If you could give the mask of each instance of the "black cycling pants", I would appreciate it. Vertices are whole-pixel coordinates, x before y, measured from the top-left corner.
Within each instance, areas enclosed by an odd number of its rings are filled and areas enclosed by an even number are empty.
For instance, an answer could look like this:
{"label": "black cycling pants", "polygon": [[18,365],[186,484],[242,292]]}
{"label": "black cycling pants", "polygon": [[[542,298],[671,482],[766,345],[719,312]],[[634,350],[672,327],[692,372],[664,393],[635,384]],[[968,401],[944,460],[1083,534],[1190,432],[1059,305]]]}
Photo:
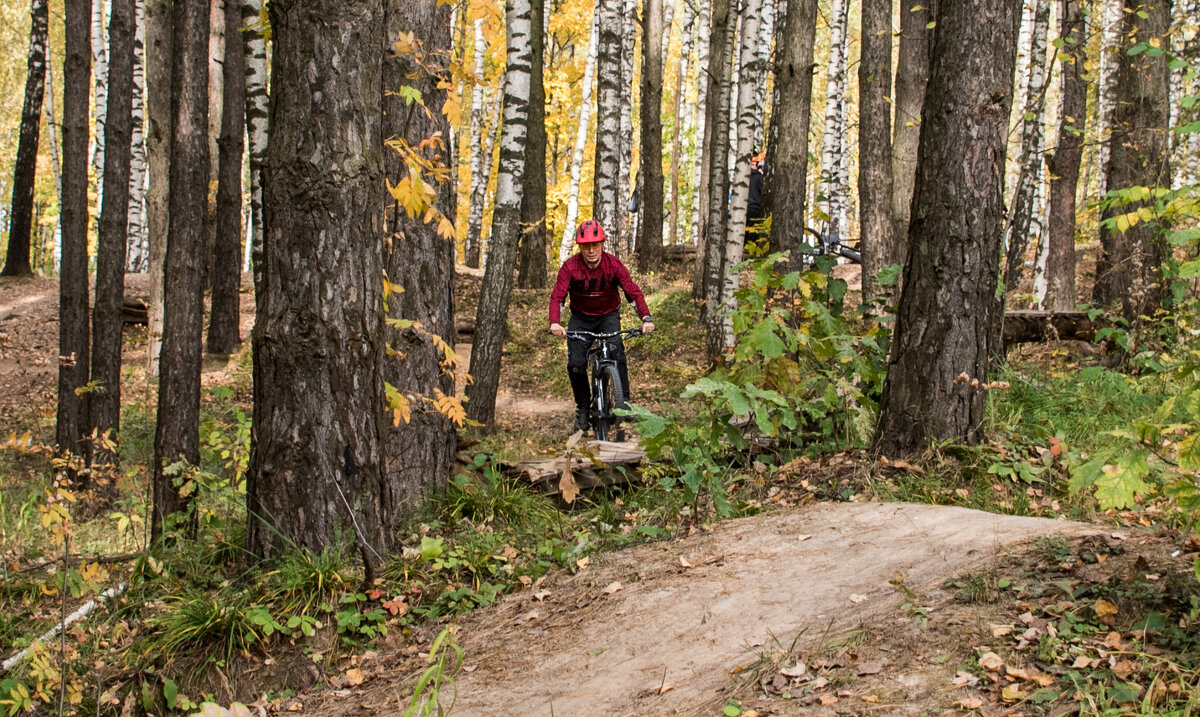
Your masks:
{"label": "black cycling pants", "polygon": [[[577,410],[588,410],[591,404],[591,395],[587,352],[592,343],[592,339],[580,340],[568,338],[567,345],[568,358],[567,362],[568,374]],[[567,326],[567,331],[584,331],[600,334],[620,331],[620,312],[617,310],[605,315],[593,316],[572,311]],[[629,400],[630,392],[626,358],[623,343],[619,338],[615,342],[618,373],[625,390],[626,400]]]}

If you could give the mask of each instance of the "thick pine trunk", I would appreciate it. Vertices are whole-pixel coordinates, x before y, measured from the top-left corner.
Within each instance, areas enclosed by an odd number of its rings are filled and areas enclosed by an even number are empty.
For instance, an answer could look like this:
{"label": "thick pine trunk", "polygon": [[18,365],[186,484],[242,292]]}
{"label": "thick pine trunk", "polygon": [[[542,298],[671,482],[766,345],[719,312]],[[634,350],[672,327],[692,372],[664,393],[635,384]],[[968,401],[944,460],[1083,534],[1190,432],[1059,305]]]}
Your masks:
{"label": "thick pine trunk", "polygon": [[985,419],[987,371],[1002,320],[996,293],[1002,233],[1004,163],[1020,9],[1019,0],[979,0],[968,3],[940,3],[937,13],[937,35],[931,60],[931,75],[926,99],[909,235],[910,253],[905,272],[889,369],[882,398],[875,448],[887,456],[913,454],[940,440],[978,441]]}
{"label": "thick pine trunk", "polygon": [[509,301],[513,284],[514,265],[518,239],[529,103],[531,50],[530,0],[510,0],[506,12],[507,46],[503,106],[503,129],[500,141],[500,162],[487,265],[481,289],[470,366],[474,381],[468,388],[467,416],[489,428],[493,422],[500,374],[502,346],[505,338]]}
{"label": "thick pine trunk", "polygon": [[638,209],[637,265],[640,271],[647,272],[661,269],[664,193],[662,163],[662,122],[661,118],[663,69],[661,0],[645,0],[643,4],[643,23],[640,110],[641,132],[641,190]]}
{"label": "thick pine trunk", "polygon": [[67,0],[64,8],[65,42],[63,115],[63,182],[61,267],[59,286],[59,363],[57,394],[56,439],[59,450],[83,456],[82,434],[88,418],[87,393],[79,394],[75,391],[87,383],[89,374],[88,259],[88,159],[90,76],[91,49],[89,32],[90,0]]}
{"label": "thick pine trunk", "polygon": [[706,109],[706,122],[711,129],[707,167],[709,204],[707,210],[702,268],[701,295],[704,299],[703,316],[706,323],[706,355],[709,361],[715,361],[722,353],[725,345],[721,307],[722,274],[724,270],[725,238],[728,205],[727,190],[729,183],[728,162],[730,97],[732,93],[730,59],[733,51],[736,19],[727,0],[714,0],[712,7],[712,30],[710,38],[708,105]]}
{"label": "thick pine trunk", "polygon": [[773,251],[790,251],[789,267],[796,270],[802,263],[798,250],[805,242],[808,148],[814,63],[814,50],[817,0],[789,0],[780,26],[775,75],[775,100],[768,133],[766,167],[764,172],[763,209],[765,215],[771,217],[771,244]]}
{"label": "thick pine trunk", "polygon": [[895,253],[895,224],[892,212],[891,87],[892,65],[892,48],[891,29],[893,0],[863,0],[861,24],[861,57],[858,71],[859,93],[859,170],[858,183],[860,214],[860,247],[862,255],[862,287],[864,304],[869,305],[879,294],[879,288],[875,281],[881,269],[890,263]]}
{"label": "thick pine trunk", "polygon": [[545,289],[547,274],[547,247],[548,231],[546,194],[547,190],[546,157],[547,142],[544,80],[544,26],[545,0],[531,0],[531,49],[528,133],[523,180],[524,185],[521,208],[517,286],[523,289]]}
{"label": "thick pine trunk", "polygon": [[594,72],[597,58],[598,26],[593,17],[584,75],[576,135],[571,159],[567,201],[566,219],[558,253],[559,263],[563,262],[570,256],[574,242],[574,235],[578,218],[579,196],[584,152],[586,148],[593,102]]}
{"label": "thick pine trunk", "polygon": [[[451,421],[423,399],[436,397],[436,391],[453,396],[454,377],[442,371],[442,353],[427,333],[388,327],[388,344],[398,355],[384,359],[384,380],[412,401],[411,419],[385,428],[385,469],[381,484],[381,521],[393,535],[401,520],[416,511],[427,494],[444,488],[450,478],[458,440]],[[398,136],[414,148],[435,135],[448,136],[450,123],[441,112],[426,113],[417,105],[408,105],[396,90],[400,84],[414,83],[429,108],[442,107],[448,93],[438,85],[448,73],[451,48],[451,6],[431,0],[386,6],[388,49],[401,32],[412,32],[422,39],[422,70],[410,54],[386,53],[383,93],[385,116],[384,137]],[[410,217],[402,210],[396,212],[391,240],[385,244],[384,261],[389,281],[405,290],[386,297],[388,317],[417,322],[448,345],[454,344],[453,288],[455,249],[453,237],[439,236],[437,221],[427,223],[424,216]],[[439,180],[429,179],[437,195],[433,206],[445,217],[456,217],[456,194],[453,182],[444,176]],[[421,153],[433,166],[444,166],[445,148],[434,146]],[[391,171],[403,171],[390,155]],[[389,147],[384,154],[397,155]]]}
{"label": "thick pine trunk", "polygon": [[146,41],[147,127],[146,140],[149,180],[146,198],[147,250],[150,291],[148,313],[148,374],[158,376],[163,326],[163,272],[168,228],[170,171],[170,152],[172,132],[172,107],[171,84],[174,42],[172,32],[173,0],[146,0]]}
{"label": "thick pine trunk", "polygon": [[149,260],[148,237],[146,229],[146,188],[147,166],[145,128],[145,16],[143,0],[137,0],[135,11],[135,28],[132,108],[132,142],[130,172],[128,239],[126,271],[132,273],[145,273],[148,269]]}
{"label": "thick pine trunk", "polygon": [[597,15],[598,37],[596,70],[597,90],[593,216],[604,228],[607,234],[605,250],[619,255],[620,219],[624,187],[620,182],[621,172],[621,109],[622,79],[621,64],[622,30],[621,13],[624,0],[597,0]]}
{"label": "thick pine trunk", "polygon": [[385,20],[383,0],[271,0],[269,6],[273,43],[271,134],[264,170],[265,235],[261,285],[253,334],[254,380],[253,442],[247,481],[247,550],[267,558],[289,545],[320,551],[342,528],[353,528],[361,550],[381,553],[398,539],[384,524],[383,479],[384,362],[381,237],[385,204],[381,99]]}
{"label": "thick pine trunk", "polygon": [[[106,116],[106,133],[111,143],[106,152],[103,178],[103,204],[99,223],[95,299],[92,322],[91,380],[101,388],[89,399],[90,427],[100,435],[119,433],[120,413],[121,344],[123,326],[124,276],[126,260],[131,150],[134,43],[136,10],[134,0],[112,0],[109,30],[110,54]],[[91,453],[93,465],[116,463],[116,455],[105,449],[102,440],[93,445]]]}
{"label": "thick pine trunk", "polygon": [[8,242],[4,266],[0,276],[25,276],[33,274],[30,260],[34,189],[46,72],[46,57],[49,13],[47,0],[32,0],[30,38],[27,62],[27,74],[14,173]]}
{"label": "thick pine trunk", "polygon": [[900,0],[900,33],[895,84],[895,124],[892,141],[893,165],[893,214],[896,225],[895,240],[886,262],[903,264],[907,254],[907,234],[917,163],[917,156],[924,101],[929,71],[929,55],[933,37],[931,25],[937,0]]}
{"label": "thick pine trunk", "polygon": [[821,159],[821,187],[826,200],[826,211],[828,218],[826,233],[845,241],[848,237],[849,227],[848,204],[848,176],[843,173],[843,157],[846,153],[845,142],[845,102],[848,0],[832,0],[830,26],[830,52],[828,65],[824,128]]}
{"label": "thick pine trunk", "polygon": [[481,260],[483,213],[489,174],[485,169],[485,158],[490,152],[490,142],[485,145],[483,137],[489,136],[484,122],[486,86],[485,67],[486,44],[483,31],[483,18],[474,21],[474,88],[472,94],[472,105],[470,131],[470,153],[471,187],[467,234],[465,240],[464,257],[467,267],[479,268]]}
{"label": "thick pine trunk", "polygon": [[209,6],[207,0],[175,0],[173,15],[173,43],[175,52],[171,83],[173,99],[168,233],[164,267],[163,326],[154,464],[154,504],[152,518],[152,536],[162,536],[166,517],[189,508],[189,501],[182,497],[165,467],[181,460],[194,466],[199,463],[199,406],[203,305],[202,266],[207,233],[207,199],[210,167],[207,135]]}
{"label": "thick pine trunk", "polygon": [[[1117,100],[1113,118],[1109,160],[1106,170],[1108,186],[1114,191],[1140,186],[1152,189],[1169,187],[1171,177],[1167,151],[1169,70],[1167,57],[1143,52],[1136,55],[1121,53],[1117,74]],[[1121,302],[1123,316],[1132,323],[1140,316],[1152,314],[1162,301],[1161,265],[1165,255],[1163,228],[1158,222],[1140,221],[1125,232],[1102,223],[1100,232],[1101,248],[1093,299],[1103,305]],[[1170,24],[1169,0],[1126,0],[1122,35],[1132,43],[1167,43]],[[1103,219],[1112,219],[1153,204],[1153,199],[1104,208]]]}
{"label": "thick pine trunk", "polygon": [[1057,146],[1047,158],[1047,165],[1050,175],[1050,207],[1046,272],[1046,292],[1041,308],[1056,312],[1074,310],[1076,301],[1075,272],[1076,196],[1083,150],[1084,129],[1086,121],[1086,84],[1084,77],[1086,54],[1086,21],[1081,9],[1081,0],[1059,0],[1060,33],[1063,43],[1060,53],[1062,72]]}
{"label": "thick pine trunk", "polygon": [[218,141],[218,184],[216,200],[216,221],[214,242],[211,311],[206,350],[211,354],[226,355],[233,353],[241,341],[239,329],[242,244],[242,178],[245,126],[245,63],[244,46],[239,37],[242,13],[240,4],[233,0],[225,0],[223,19],[224,26],[221,131]]}
{"label": "thick pine trunk", "polygon": [[242,37],[244,45],[245,70],[246,132],[250,190],[250,220],[251,232],[246,237],[256,292],[261,278],[259,266],[262,257],[264,230],[262,173],[267,149],[269,128],[268,101],[268,71],[266,54],[265,23],[262,17],[263,0],[242,0]]}

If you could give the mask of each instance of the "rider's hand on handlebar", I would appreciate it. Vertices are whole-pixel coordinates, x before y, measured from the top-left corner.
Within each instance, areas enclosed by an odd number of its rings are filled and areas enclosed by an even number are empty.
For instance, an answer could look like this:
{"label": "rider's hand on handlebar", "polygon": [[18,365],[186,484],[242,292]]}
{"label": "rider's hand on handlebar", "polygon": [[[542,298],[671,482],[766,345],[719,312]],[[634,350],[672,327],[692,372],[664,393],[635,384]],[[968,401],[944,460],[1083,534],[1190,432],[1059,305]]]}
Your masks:
{"label": "rider's hand on handlebar", "polygon": [[562,338],[566,338],[566,331],[563,326],[558,323],[552,323],[550,326],[550,332],[555,336]]}
{"label": "rider's hand on handlebar", "polygon": [[655,330],[655,326],[653,322],[644,322],[641,329],[643,334],[647,334],[652,332]]}

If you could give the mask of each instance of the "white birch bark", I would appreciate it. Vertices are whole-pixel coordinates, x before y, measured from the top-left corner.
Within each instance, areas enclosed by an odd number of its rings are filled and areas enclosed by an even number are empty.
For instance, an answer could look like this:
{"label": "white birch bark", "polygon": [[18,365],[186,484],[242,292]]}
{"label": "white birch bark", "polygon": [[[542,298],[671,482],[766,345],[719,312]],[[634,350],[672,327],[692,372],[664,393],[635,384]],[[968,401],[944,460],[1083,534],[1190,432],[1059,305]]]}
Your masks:
{"label": "white birch bark", "polygon": [[1122,13],[1121,0],[1100,0],[1101,41],[1099,71],[1099,85],[1097,107],[1097,138],[1099,142],[1096,153],[1097,165],[1096,172],[1098,192],[1101,196],[1108,191],[1106,174],[1110,152],[1109,144],[1113,117],[1116,105],[1118,54],[1121,50],[1121,27]]}
{"label": "white birch bark", "polygon": [[632,149],[637,140],[636,134],[637,130],[633,122],[634,62],[634,52],[638,26],[637,19],[637,0],[624,0],[622,15],[620,115],[620,152],[618,205],[620,209],[618,215],[620,230],[620,242],[624,253],[632,252],[634,236],[632,221],[634,219],[626,209],[635,185],[632,175]]}
{"label": "white birch bark", "polygon": [[691,226],[686,210],[681,221],[680,210],[680,195],[683,189],[679,181],[680,167],[685,165],[685,138],[690,134],[692,114],[693,110],[685,100],[691,53],[695,14],[692,4],[684,0],[677,0],[682,5],[681,24],[681,40],[680,61],[676,68],[676,75],[674,89],[674,123],[670,181],[668,182],[670,211],[668,228],[665,234],[668,238],[668,243],[673,245],[678,243],[678,228],[681,223],[685,226]]}
{"label": "white birch bark", "polygon": [[622,55],[622,23],[620,15],[624,6],[623,0],[598,0],[596,20],[598,30],[596,72],[597,92],[593,216],[605,229],[607,236],[605,250],[615,254],[620,254],[620,215],[624,206],[622,199],[623,189],[621,182],[621,135]]}
{"label": "white birch bark", "polygon": [[128,215],[128,254],[126,270],[132,273],[144,273],[149,269],[149,247],[145,219],[147,164],[144,125],[145,119],[144,107],[145,74],[144,69],[145,23],[143,0],[137,0],[135,7],[135,41],[133,75],[130,177],[130,199]]}
{"label": "white birch bark", "polygon": [[252,230],[246,234],[248,261],[244,261],[244,269],[254,268],[255,285],[258,286],[261,269],[263,226],[263,200],[262,171],[269,139],[268,90],[268,70],[263,9],[263,0],[243,0],[242,11],[242,38],[246,63],[246,87],[245,91],[247,155],[249,171],[250,223]]}
{"label": "white birch bark", "polygon": [[725,237],[725,256],[720,299],[723,318],[722,338],[725,350],[733,348],[735,339],[732,320],[736,292],[739,286],[739,272],[734,268],[742,261],[749,193],[750,161],[757,129],[761,122],[757,106],[758,78],[761,59],[758,50],[763,0],[745,0],[743,7],[742,38],[738,62],[740,82],[737,86],[736,153],[735,171],[732,175],[729,217]]}
{"label": "white birch bark", "polygon": [[[1176,58],[1188,58],[1195,41],[1197,0],[1175,0],[1172,7],[1171,53]],[[1169,91],[1169,127],[1176,127],[1195,116],[1195,109],[1184,109],[1182,100],[1190,93],[1192,88],[1188,87],[1187,65],[1173,63],[1170,70]],[[1174,175],[1173,187],[1177,188],[1190,183],[1188,179],[1188,158],[1187,153],[1190,139],[1196,133],[1183,133],[1171,132],[1168,136],[1172,170]]]}
{"label": "white birch bark", "polygon": [[102,199],[102,183],[104,160],[108,78],[106,16],[106,0],[92,0],[91,32],[94,91],[93,105],[94,115],[94,136],[92,148],[92,166],[96,183],[96,202],[93,215],[99,218]]}
{"label": "white birch bark", "polygon": [[844,0],[833,0],[831,8],[831,38],[825,110],[825,123],[821,164],[821,186],[827,201],[826,208],[828,217],[827,234],[845,239],[849,231],[848,182],[843,170],[842,156],[845,151],[845,129],[843,121],[845,109],[846,56],[848,3]]}
{"label": "white birch bark", "polygon": [[701,207],[704,158],[703,153],[703,139],[705,132],[705,108],[707,104],[707,75],[709,62],[711,24],[711,0],[700,0],[700,8],[696,25],[697,71],[697,99],[692,112],[692,124],[694,128],[691,145],[692,189],[691,227],[688,243],[698,245],[700,241],[701,223],[702,214]]}
{"label": "white birch bark", "polygon": [[758,61],[757,84],[755,90],[755,102],[759,110],[760,120],[757,126],[754,141],[754,146],[764,148],[765,123],[763,119],[768,115],[768,105],[772,98],[767,93],[768,81],[768,69],[773,49],[772,44],[775,32],[776,13],[778,4],[776,0],[763,0],[762,7],[762,20],[760,24],[760,33],[757,51],[758,55]]}
{"label": "white birch bark", "polygon": [[57,276],[61,263],[61,222],[62,190],[61,161],[57,134],[58,120],[55,113],[55,96],[54,91],[52,49],[47,42],[45,69],[45,91],[44,110],[46,119],[51,168],[55,188],[56,204],[60,208],[55,217],[53,232],[53,245],[47,250],[51,253],[54,272]]}
{"label": "white birch bark", "polygon": [[470,153],[471,183],[470,206],[468,216],[468,228],[465,240],[464,255],[466,265],[473,268],[480,267],[480,255],[484,197],[486,192],[487,175],[484,171],[483,124],[484,101],[486,84],[485,74],[485,57],[487,47],[483,31],[483,17],[474,21],[474,85],[472,93],[472,107],[470,119]]}
{"label": "white birch bark", "polygon": [[582,91],[575,140],[571,158],[566,217],[558,254],[560,263],[570,257],[574,244],[574,236],[578,220],[579,198],[583,159],[590,127],[598,37],[598,27],[595,17],[593,18],[582,84]]}

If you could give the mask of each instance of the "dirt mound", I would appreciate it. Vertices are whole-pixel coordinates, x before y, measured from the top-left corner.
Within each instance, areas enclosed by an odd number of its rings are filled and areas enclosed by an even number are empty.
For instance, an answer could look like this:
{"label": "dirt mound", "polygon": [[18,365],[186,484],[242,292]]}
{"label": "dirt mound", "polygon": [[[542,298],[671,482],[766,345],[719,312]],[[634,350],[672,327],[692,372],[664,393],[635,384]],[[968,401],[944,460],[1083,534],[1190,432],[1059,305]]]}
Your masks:
{"label": "dirt mound", "polygon": [[[904,599],[894,579],[919,592],[996,555],[1003,546],[1047,534],[1080,535],[1098,530],[1086,524],[998,515],[958,508],[906,504],[842,503],[761,515],[719,524],[707,533],[603,556],[574,575],[559,574],[490,608],[466,617],[457,638],[466,652],[467,670],[460,674],[454,715],[579,715],[718,714],[732,673],[757,661],[755,647],[774,641],[815,640],[823,634],[868,623]],[[393,676],[366,684],[361,691],[334,693],[327,703],[304,705],[320,714],[358,714],[364,705],[377,714],[401,714],[397,700],[412,676]]]}

